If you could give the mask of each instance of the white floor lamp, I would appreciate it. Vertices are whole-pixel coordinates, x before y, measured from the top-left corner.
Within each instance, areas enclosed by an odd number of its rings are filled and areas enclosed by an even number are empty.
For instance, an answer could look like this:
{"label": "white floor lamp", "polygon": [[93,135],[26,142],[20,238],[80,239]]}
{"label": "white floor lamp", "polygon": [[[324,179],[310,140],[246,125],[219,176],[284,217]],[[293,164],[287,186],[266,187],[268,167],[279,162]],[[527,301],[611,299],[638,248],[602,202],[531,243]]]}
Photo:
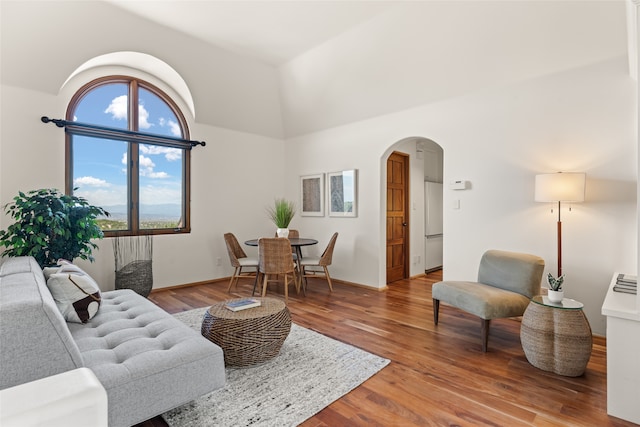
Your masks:
{"label": "white floor lamp", "polygon": [[550,202],[557,203],[558,214],[557,227],[557,257],[558,277],[562,277],[562,261],[561,202],[567,202],[571,203],[584,201],[586,176],[584,173],[569,173],[557,172],[559,173],[540,174],[535,176],[535,201],[540,202]]}

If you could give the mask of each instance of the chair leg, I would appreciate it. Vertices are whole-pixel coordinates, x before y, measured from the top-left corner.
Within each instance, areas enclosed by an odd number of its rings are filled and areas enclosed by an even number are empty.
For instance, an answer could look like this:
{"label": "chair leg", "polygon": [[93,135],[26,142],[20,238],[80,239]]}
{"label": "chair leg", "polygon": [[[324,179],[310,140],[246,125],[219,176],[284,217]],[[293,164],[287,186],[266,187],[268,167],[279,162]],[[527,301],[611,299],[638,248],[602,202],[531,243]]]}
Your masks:
{"label": "chair leg", "polygon": [[439,307],[440,301],[437,299],[433,299],[433,308],[434,324],[437,325],[438,323],[439,311]]}
{"label": "chair leg", "polygon": [[255,293],[257,284],[259,283],[260,272],[256,271],[256,275],[254,279],[254,284],[252,293],[252,297]]}
{"label": "chair leg", "polygon": [[482,321],[481,331],[482,335],[482,350],[483,352],[487,352],[488,344],[488,338],[490,326],[490,319],[481,319]]}
{"label": "chair leg", "polygon": [[294,285],[296,289],[296,294],[298,294],[300,293],[301,281],[298,279],[300,279],[300,275],[299,271],[295,270],[294,271],[292,277]]}
{"label": "chair leg", "polygon": [[[293,278],[296,289],[296,293],[299,294],[300,292],[300,288],[302,287],[303,273],[303,267],[301,267],[295,266],[293,273]],[[303,290],[304,292],[304,287]],[[306,292],[305,295],[306,297]]]}
{"label": "chair leg", "polygon": [[330,290],[330,292],[333,292],[332,284],[328,269],[326,266],[323,266],[323,267],[325,274]]}
{"label": "chair leg", "polygon": [[227,291],[230,292],[231,289],[235,281],[237,285],[237,280],[236,278],[238,274],[238,267],[235,267],[233,275],[231,277]]}
{"label": "chair leg", "polygon": [[286,272],[284,275],[284,286],[285,302],[288,301],[288,275]]}
{"label": "chair leg", "polygon": [[268,274],[264,273],[263,276],[264,276],[263,283],[262,297],[265,297],[266,295],[268,280]]}

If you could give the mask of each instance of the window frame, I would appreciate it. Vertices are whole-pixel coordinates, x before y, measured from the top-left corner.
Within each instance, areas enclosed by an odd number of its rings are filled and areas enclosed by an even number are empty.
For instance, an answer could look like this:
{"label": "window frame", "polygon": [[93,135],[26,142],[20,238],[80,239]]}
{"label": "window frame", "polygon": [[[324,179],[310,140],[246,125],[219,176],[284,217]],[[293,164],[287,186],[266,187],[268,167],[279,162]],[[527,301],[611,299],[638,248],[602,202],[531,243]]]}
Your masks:
{"label": "window frame", "polygon": [[[190,181],[191,150],[182,148],[182,166],[183,222],[182,227],[170,229],[140,229],[139,212],[139,142],[128,141],[127,155],[129,160],[127,166],[128,175],[127,192],[127,207],[129,211],[129,228],[125,230],[103,230],[104,237],[150,235],[186,234],[191,232],[190,215],[191,188]],[[123,75],[112,75],[98,78],[91,81],[82,86],[73,96],[68,104],[65,117],[67,121],[73,121],[74,114],[79,104],[89,92],[101,86],[112,84],[127,84],[128,106],[128,131],[139,132],[139,116],[137,107],[139,102],[139,89],[141,88],[151,92],[165,102],[175,115],[183,133],[182,138],[186,140],[190,139],[189,130],[184,114],[173,99],[155,85],[139,78]],[[73,136],[65,131],[65,194],[73,195]],[[109,139],[106,133],[104,139]]]}

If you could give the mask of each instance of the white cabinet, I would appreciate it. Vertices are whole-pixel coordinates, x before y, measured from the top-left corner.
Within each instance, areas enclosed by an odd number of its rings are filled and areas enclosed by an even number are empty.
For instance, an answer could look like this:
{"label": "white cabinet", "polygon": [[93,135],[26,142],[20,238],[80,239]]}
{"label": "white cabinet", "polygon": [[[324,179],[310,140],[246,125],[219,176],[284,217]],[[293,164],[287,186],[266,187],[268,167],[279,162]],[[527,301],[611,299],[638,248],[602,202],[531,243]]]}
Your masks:
{"label": "white cabinet", "polygon": [[640,424],[640,340],[636,339],[640,334],[640,314],[636,305],[636,295],[617,292],[612,291],[619,273],[614,273],[611,283],[602,307],[602,314],[607,316],[607,414],[629,421]]}
{"label": "white cabinet", "polygon": [[425,237],[425,271],[435,270],[441,268],[443,264],[443,235],[435,236]]}
{"label": "white cabinet", "polygon": [[436,146],[437,147],[427,147],[424,151],[424,173],[426,181],[442,182],[443,178],[443,153],[441,148]]}

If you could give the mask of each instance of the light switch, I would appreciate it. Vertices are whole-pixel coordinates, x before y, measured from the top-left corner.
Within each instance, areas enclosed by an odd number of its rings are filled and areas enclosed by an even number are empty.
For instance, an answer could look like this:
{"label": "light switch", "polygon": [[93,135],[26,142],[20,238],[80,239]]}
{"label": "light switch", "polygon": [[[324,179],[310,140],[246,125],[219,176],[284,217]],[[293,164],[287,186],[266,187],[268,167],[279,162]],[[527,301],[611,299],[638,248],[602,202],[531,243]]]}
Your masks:
{"label": "light switch", "polygon": [[460,209],[460,201],[459,199],[455,199],[453,202],[453,209]]}

